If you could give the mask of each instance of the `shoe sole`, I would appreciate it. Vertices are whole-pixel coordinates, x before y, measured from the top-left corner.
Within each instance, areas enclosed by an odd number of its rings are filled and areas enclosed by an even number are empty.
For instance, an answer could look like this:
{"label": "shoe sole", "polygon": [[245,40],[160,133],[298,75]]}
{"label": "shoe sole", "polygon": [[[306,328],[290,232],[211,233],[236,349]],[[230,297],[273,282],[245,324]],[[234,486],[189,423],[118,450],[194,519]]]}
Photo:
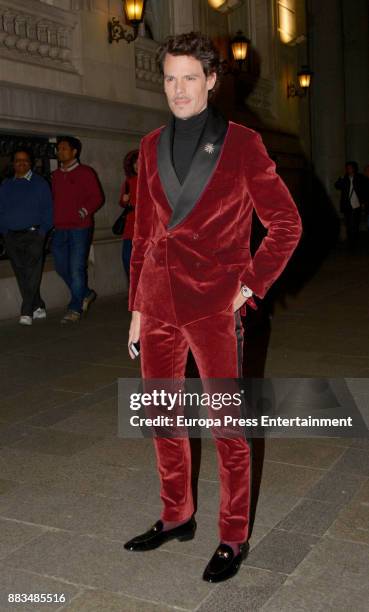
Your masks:
{"label": "shoe sole", "polygon": [[195,532],[192,533],[185,534],[178,536],[170,536],[163,541],[154,546],[150,546],[139,548],[127,548],[125,547],[127,551],[134,552],[144,552],[157,549],[158,548],[163,545],[167,542],[171,540],[177,540],[181,542],[189,541],[195,538]]}

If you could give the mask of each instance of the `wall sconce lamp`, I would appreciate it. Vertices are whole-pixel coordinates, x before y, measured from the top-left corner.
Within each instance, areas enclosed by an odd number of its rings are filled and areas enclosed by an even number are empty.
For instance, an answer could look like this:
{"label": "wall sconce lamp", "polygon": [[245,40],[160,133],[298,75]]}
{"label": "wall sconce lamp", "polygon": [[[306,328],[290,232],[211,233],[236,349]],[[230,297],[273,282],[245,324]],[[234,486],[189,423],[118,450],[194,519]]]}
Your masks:
{"label": "wall sconce lamp", "polygon": [[208,0],[208,3],[210,7],[217,11],[221,13],[226,14],[234,10],[240,6],[243,2],[243,0]]}
{"label": "wall sconce lamp", "polygon": [[313,73],[307,66],[303,66],[297,75],[299,84],[297,86],[293,83],[289,83],[287,87],[287,98],[294,97],[305,97],[310,87]]}
{"label": "wall sconce lamp", "polygon": [[114,17],[108,22],[108,37],[109,43],[116,42],[123,39],[128,43],[132,42],[137,38],[139,25],[142,20],[145,0],[123,0],[123,7],[128,21],[133,28],[133,34],[127,31],[120,22],[118,18]]}
{"label": "wall sconce lamp", "polygon": [[250,43],[251,43],[250,39],[244,36],[241,30],[237,31],[237,32],[235,37],[231,40],[231,44],[232,52],[234,60],[241,63],[246,60],[247,55]]}
{"label": "wall sconce lamp", "polygon": [[227,60],[222,61],[222,73],[226,75],[227,74],[231,74],[235,75],[239,74],[242,70],[242,66],[247,57],[248,52],[251,42],[248,38],[243,35],[242,31],[238,30],[234,38],[230,41],[230,45],[232,50],[233,63],[235,64],[234,68],[231,63]]}

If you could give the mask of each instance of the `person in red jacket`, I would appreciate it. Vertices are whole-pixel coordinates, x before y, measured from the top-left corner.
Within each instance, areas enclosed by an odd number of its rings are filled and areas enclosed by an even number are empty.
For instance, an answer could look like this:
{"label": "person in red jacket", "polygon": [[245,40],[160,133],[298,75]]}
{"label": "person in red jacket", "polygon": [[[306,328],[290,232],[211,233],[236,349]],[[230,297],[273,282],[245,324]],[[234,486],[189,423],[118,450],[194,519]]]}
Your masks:
{"label": "person in red jacket", "polygon": [[[276,172],[275,164],[268,155],[259,135],[245,126],[225,119],[208,102],[208,94],[214,87],[221,68],[219,53],[210,39],[198,33],[184,33],[167,39],[158,49],[158,59],[171,116],[166,126],[155,130],[143,138],[140,149],[136,215],[132,254],[129,309],[133,312],[128,341],[129,355],[134,358],[140,340],[141,368],[144,388],[162,389],[161,380],[177,391],[183,388],[188,350],[192,352],[205,388],[221,390],[239,376],[242,353],[242,333],[240,327],[240,310],[246,302],[255,307],[254,297],[262,299],[283,270],[299,241],[301,233],[301,220],[290,193]],[[203,579],[208,582],[221,582],[235,575],[248,551],[251,479],[250,448],[244,431],[233,436],[214,435],[219,467],[220,493],[219,516],[219,545],[204,570]],[[153,550],[173,539],[181,541],[191,540],[196,532],[195,502],[192,492],[192,459],[189,439],[181,430],[170,437],[165,425],[154,439],[163,508],[160,518],[151,528],[125,543],[125,549],[133,552]],[[254,210],[267,232],[255,254],[251,254],[250,236]],[[165,414],[167,410],[164,399],[159,407]]]}
{"label": "person in red jacket", "polygon": [[76,137],[64,136],[58,140],[57,155],[61,166],[52,173],[52,188],[54,203],[54,221],[55,231],[52,243],[52,251],[57,272],[68,286],[71,294],[71,298],[67,312],[62,318],[61,323],[74,323],[79,321],[82,313],[87,311],[92,302],[97,298],[96,292],[88,288],[87,275],[87,260],[91,242],[93,229],[93,215],[103,202],[103,194],[95,171],[90,167],[79,162],[82,147],[81,143]]}
{"label": "person in red jacket", "polygon": [[137,178],[138,160],[139,150],[134,150],[129,152],[128,152],[124,159],[123,165],[126,177],[122,184],[119,204],[124,208],[130,206],[131,210],[127,215],[124,230],[122,237],[123,241],[122,250],[122,260],[125,271],[129,281],[130,264],[135,218],[136,192],[137,190]]}

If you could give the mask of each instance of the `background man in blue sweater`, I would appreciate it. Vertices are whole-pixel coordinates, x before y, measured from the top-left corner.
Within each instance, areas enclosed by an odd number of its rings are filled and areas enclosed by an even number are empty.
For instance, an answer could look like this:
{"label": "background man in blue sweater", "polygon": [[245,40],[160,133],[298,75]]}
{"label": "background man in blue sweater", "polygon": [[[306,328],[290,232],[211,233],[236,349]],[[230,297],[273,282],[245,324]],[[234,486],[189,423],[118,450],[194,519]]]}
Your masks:
{"label": "background man in blue sweater", "polygon": [[32,156],[30,151],[22,149],[16,151],[13,157],[14,177],[3,182],[0,187],[0,232],[4,234],[5,246],[16,277],[22,298],[21,316],[18,323],[31,326],[33,319],[42,319],[46,317],[45,304],[40,295],[40,287],[43,263],[45,236],[52,226],[52,200],[51,191],[46,180],[32,172]]}

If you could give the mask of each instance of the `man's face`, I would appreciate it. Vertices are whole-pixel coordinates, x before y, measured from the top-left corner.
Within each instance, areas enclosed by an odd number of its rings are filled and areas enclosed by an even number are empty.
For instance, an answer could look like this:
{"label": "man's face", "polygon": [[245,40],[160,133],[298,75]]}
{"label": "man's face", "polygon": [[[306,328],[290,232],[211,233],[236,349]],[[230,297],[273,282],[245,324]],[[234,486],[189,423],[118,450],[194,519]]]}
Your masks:
{"label": "man's face", "polygon": [[206,77],[203,70],[201,62],[193,57],[185,55],[175,56],[167,53],[165,57],[163,66],[164,76],[164,89],[170,109],[175,116],[181,119],[187,119],[202,112],[206,108],[208,101],[208,92],[214,87],[216,79],[216,74],[214,73]]}
{"label": "man's face", "polygon": [[77,150],[71,147],[67,141],[60,141],[57,146],[57,156],[59,161],[63,164],[67,165],[76,159],[77,154]]}
{"label": "man's face", "polygon": [[346,174],[349,176],[353,176],[355,173],[355,168],[350,164],[346,164]]}
{"label": "man's face", "polygon": [[25,176],[31,167],[31,161],[28,154],[25,152],[17,152],[15,155],[13,164],[14,168],[15,176],[17,177],[21,177]]}

